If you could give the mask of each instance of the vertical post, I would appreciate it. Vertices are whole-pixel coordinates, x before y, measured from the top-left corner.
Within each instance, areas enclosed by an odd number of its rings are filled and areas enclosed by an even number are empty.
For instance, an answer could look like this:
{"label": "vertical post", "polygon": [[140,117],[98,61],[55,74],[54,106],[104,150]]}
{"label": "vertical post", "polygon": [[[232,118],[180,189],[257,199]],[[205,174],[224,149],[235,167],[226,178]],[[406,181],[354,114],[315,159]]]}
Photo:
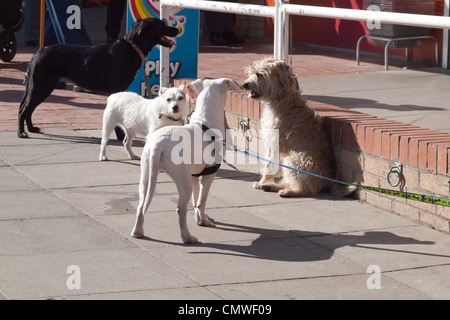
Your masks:
{"label": "vertical post", "polygon": [[[288,13],[287,14],[285,10],[283,10],[283,59],[287,62],[288,62],[290,50],[290,36],[291,32],[290,27],[291,26],[290,21],[290,17]],[[289,0],[284,0],[283,3],[289,3]]]}
{"label": "vertical post", "polygon": [[280,0],[275,0],[275,11],[274,34],[274,58],[286,61],[288,57],[289,39],[289,16],[286,12],[283,5],[284,3],[288,3],[288,1]]}
{"label": "vertical post", "polygon": [[[449,69],[449,54],[450,38],[449,29],[443,29],[443,38],[442,59],[442,68],[445,69]],[[445,0],[444,3],[444,16],[449,18],[450,14],[450,0]]]}
{"label": "vertical post", "polygon": [[[169,48],[163,47],[165,46],[160,46],[160,86],[163,87],[169,87],[170,80],[169,78],[170,74],[169,69],[169,63],[170,59],[169,54]],[[161,1],[160,6],[160,19],[165,19],[165,21],[169,21],[168,6],[164,5],[163,1]]]}
{"label": "vertical post", "polygon": [[44,46],[44,36],[45,30],[44,32],[45,18],[45,0],[41,0],[40,7],[40,43],[39,47],[41,50]]}
{"label": "vertical post", "polygon": [[275,6],[274,27],[274,58],[277,59],[281,59],[283,58],[282,49],[283,42],[282,31],[283,26],[282,25],[283,21],[282,20],[282,15],[281,0],[275,0]]}

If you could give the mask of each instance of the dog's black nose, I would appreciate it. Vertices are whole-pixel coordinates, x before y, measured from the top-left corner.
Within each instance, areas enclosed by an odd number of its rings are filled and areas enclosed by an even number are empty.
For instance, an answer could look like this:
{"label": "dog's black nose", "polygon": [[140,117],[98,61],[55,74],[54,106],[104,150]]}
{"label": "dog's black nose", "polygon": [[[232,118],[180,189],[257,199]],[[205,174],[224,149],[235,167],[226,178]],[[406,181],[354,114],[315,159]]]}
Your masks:
{"label": "dog's black nose", "polygon": [[173,106],[172,110],[174,111],[172,112],[176,112],[174,113],[178,112],[179,108],[178,105],[174,105],[176,106]]}
{"label": "dog's black nose", "polygon": [[244,83],[243,84],[244,89],[249,90],[249,84],[246,82]]}

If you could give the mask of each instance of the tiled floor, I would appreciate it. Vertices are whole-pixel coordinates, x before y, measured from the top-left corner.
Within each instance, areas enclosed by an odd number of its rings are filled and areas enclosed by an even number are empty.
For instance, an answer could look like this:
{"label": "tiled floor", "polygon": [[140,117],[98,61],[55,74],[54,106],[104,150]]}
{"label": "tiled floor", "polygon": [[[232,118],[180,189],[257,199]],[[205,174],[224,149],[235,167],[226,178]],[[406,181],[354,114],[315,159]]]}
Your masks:
{"label": "tiled floor", "polygon": [[[359,66],[356,65],[354,53],[335,50],[330,50],[302,45],[295,45],[290,56],[288,61],[293,67],[294,73],[298,76],[306,76],[332,74],[355,73],[379,71],[385,70],[382,57],[371,57],[363,56]],[[206,40],[200,40],[199,55],[198,77],[228,77],[237,80],[241,80],[245,79],[244,67],[253,62],[264,57],[273,55],[273,43],[269,41],[248,41],[242,46],[238,47],[215,47],[208,44]],[[412,67],[418,67],[400,59],[391,59],[390,70],[398,70],[405,66]]]}

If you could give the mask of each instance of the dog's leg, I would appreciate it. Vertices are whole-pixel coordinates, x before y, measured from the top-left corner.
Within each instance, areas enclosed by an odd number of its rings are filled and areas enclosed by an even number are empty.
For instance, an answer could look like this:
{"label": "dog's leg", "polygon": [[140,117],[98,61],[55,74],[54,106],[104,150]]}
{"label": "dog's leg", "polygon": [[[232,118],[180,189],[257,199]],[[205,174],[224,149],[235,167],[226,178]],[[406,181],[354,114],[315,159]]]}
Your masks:
{"label": "dog's leg", "polygon": [[282,197],[309,197],[313,195],[310,191],[306,190],[296,189],[286,188],[278,191],[278,195]]}
{"label": "dog's leg", "polygon": [[135,133],[134,132],[129,130],[125,130],[126,134],[125,133],[125,138],[123,141],[124,146],[127,152],[129,159],[134,160],[140,160],[140,157],[134,154],[131,148],[132,141],[135,137]]}
{"label": "dog's leg", "polygon": [[20,106],[18,117],[18,137],[21,138],[28,138],[28,135],[25,131],[25,117],[26,115],[23,110],[26,110],[25,101],[23,100]]}
{"label": "dog's leg", "polygon": [[178,215],[179,220],[179,224],[182,241],[185,243],[195,243],[198,241],[197,238],[191,235],[188,229],[186,220],[187,216],[187,210],[188,204],[192,194],[192,184],[190,172],[188,165],[178,165],[176,169],[171,174],[175,181],[179,195],[178,205],[176,211]]}
{"label": "dog's leg", "polygon": [[263,130],[263,136],[266,141],[266,144],[264,152],[264,157],[272,161],[272,162],[264,164],[262,171],[262,178],[257,182],[253,182],[253,188],[268,191],[266,185],[270,184],[274,184],[275,175],[278,173],[280,169],[279,165],[275,164],[279,162],[278,141],[278,135],[273,135],[271,130]]}
{"label": "dog's leg", "polygon": [[159,171],[158,168],[159,156],[153,156],[147,157],[147,156],[142,158],[146,160],[141,162],[141,173],[139,189],[139,204],[137,209],[136,220],[135,225],[132,231],[131,235],[136,238],[140,238],[144,236],[144,215],[147,210],[150,203],[154,194],[156,188],[156,184]]}
{"label": "dog's leg", "polygon": [[[253,184],[253,188],[261,190],[264,190],[265,186],[274,183],[274,177],[273,175],[269,175],[263,174],[263,175],[260,181],[255,181]],[[266,190],[264,191],[269,191],[267,190]]]}
{"label": "dog's leg", "polygon": [[198,200],[200,188],[199,179],[199,177],[196,177],[192,176],[191,179],[193,191],[192,194],[192,205],[194,209],[196,208]]}
{"label": "dog's leg", "polygon": [[24,122],[26,122],[29,132],[37,133],[41,132],[40,128],[34,126],[32,122],[32,115],[37,106],[45,100],[53,91],[56,86],[58,79],[50,80],[52,79],[44,79],[39,82],[39,88],[33,84],[38,80],[32,78],[32,76],[29,76],[25,93],[19,109],[19,121],[18,136],[21,138],[27,138],[28,136],[24,129]]}
{"label": "dog's leg", "polygon": [[[284,186],[277,191],[280,197],[308,197],[316,195],[321,191],[322,182],[320,178],[313,177],[307,174],[293,170],[289,168],[283,167],[282,170],[282,180],[279,182]],[[320,174],[320,172],[314,172],[314,165],[308,165],[308,163],[313,163],[313,161],[305,161],[305,159],[301,153],[294,153],[282,159],[284,164],[290,167],[297,168],[301,170]]]}
{"label": "dog's leg", "polygon": [[109,138],[112,132],[114,126],[109,122],[109,118],[107,114],[105,114],[103,118],[102,137],[100,151],[99,160],[101,161],[105,161],[109,160],[106,154],[106,149]]}
{"label": "dog's leg", "polygon": [[199,226],[211,226],[212,224],[208,216],[205,212],[206,204],[210,188],[214,180],[215,174],[210,175],[202,176],[200,187],[200,194],[195,207],[195,215],[196,221]]}

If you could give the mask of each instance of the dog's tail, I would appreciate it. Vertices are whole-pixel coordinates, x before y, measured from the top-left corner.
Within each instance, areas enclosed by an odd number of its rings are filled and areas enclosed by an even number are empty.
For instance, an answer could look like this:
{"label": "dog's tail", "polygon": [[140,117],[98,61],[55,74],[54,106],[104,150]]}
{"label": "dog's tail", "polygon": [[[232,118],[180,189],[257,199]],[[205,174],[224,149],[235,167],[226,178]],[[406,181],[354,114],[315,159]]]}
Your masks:
{"label": "dog's tail", "polygon": [[154,148],[153,146],[148,154],[143,153],[141,161],[141,173],[139,190],[140,204],[142,207],[142,212],[145,213],[149,206],[153,197],[156,187],[157,180],[159,172],[159,169],[158,169],[162,151],[162,148]]}
{"label": "dog's tail", "polygon": [[357,186],[353,185],[346,185],[338,183],[333,183],[331,189],[331,194],[339,198],[348,196],[352,194],[357,188]]}

